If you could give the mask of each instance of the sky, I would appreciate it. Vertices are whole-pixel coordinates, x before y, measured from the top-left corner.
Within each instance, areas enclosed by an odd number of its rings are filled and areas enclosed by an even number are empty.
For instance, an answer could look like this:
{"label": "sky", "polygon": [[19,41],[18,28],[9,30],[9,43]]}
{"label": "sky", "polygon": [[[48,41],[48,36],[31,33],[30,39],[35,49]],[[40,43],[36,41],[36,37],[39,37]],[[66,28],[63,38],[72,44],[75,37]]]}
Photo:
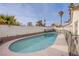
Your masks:
{"label": "sky", "polygon": [[39,20],[46,20],[46,25],[48,26],[52,24],[53,23],[60,23],[60,17],[58,13],[59,11],[63,11],[64,12],[63,19],[63,25],[64,23],[64,22],[68,20],[69,18],[69,4],[65,3],[11,3],[3,4],[4,3],[0,4],[0,14],[7,15],[11,15],[16,17],[17,21],[18,21],[23,24],[25,25],[29,22],[32,22],[35,26],[35,23]]}

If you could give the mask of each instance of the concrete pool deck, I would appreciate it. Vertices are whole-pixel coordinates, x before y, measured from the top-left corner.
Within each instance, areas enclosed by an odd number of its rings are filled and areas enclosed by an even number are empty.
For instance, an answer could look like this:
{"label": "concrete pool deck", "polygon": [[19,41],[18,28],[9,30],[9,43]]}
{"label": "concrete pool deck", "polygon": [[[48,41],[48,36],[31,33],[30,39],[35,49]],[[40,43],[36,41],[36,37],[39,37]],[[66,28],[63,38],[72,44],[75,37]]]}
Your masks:
{"label": "concrete pool deck", "polygon": [[57,38],[54,44],[51,46],[47,48],[40,51],[29,53],[19,53],[10,51],[8,48],[11,43],[17,41],[15,40],[19,40],[21,39],[12,40],[8,42],[7,42],[4,44],[0,46],[0,56],[68,56],[68,48],[67,44],[65,40],[65,38],[63,34],[59,34],[57,37]]}

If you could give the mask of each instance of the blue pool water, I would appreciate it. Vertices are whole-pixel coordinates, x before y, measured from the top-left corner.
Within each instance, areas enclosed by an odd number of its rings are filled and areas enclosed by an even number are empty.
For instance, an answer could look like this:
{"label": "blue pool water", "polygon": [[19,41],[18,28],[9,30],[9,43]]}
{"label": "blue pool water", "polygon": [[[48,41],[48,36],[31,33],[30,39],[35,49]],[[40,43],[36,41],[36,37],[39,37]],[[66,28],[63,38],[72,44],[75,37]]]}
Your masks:
{"label": "blue pool water", "polygon": [[20,40],[13,42],[9,47],[10,50],[14,52],[21,52],[25,53],[32,52],[39,51],[43,49],[47,48],[53,44],[54,44],[55,40],[56,40],[57,34],[56,32],[47,32],[49,33],[40,34],[42,35],[33,36],[29,38],[24,38]]}

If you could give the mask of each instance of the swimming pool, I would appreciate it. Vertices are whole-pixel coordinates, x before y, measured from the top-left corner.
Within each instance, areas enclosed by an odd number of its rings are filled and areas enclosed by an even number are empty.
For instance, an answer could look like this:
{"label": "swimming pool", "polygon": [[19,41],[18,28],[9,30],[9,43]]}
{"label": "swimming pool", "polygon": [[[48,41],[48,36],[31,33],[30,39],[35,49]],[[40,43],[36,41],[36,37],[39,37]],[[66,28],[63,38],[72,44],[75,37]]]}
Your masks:
{"label": "swimming pool", "polygon": [[44,33],[40,35],[33,36],[28,38],[24,38],[20,40],[18,40],[12,43],[9,47],[10,50],[14,52],[28,53],[31,52],[39,51],[47,48],[53,44],[54,44],[55,40],[56,40],[57,34],[56,32],[47,32],[49,33]]}

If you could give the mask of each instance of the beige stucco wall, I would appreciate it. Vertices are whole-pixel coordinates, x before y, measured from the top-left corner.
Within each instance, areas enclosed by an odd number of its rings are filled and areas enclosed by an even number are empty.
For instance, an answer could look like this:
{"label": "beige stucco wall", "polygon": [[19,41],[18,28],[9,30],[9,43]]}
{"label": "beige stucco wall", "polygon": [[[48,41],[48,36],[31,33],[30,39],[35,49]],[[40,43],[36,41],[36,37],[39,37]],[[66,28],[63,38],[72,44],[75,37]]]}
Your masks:
{"label": "beige stucco wall", "polygon": [[72,17],[73,15],[72,22],[72,26],[73,34],[76,34],[76,29],[78,31],[77,34],[78,36],[79,34],[79,23],[78,25],[79,21],[79,10],[75,10],[74,12],[73,10],[73,13]]}
{"label": "beige stucco wall", "polygon": [[78,26],[77,31],[78,29],[78,36],[79,34],[79,19],[78,22]]}
{"label": "beige stucco wall", "polygon": [[79,10],[72,10],[71,19],[72,20],[70,24],[66,26],[63,27],[63,29],[70,31],[74,34],[72,35],[79,35]]}
{"label": "beige stucco wall", "polygon": [[0,37],[12,36],[25,34],[31,33],[40,32],[44,31],[44,27],[30,27],[18,26],[10,26],[4,25],[0,25]]}

